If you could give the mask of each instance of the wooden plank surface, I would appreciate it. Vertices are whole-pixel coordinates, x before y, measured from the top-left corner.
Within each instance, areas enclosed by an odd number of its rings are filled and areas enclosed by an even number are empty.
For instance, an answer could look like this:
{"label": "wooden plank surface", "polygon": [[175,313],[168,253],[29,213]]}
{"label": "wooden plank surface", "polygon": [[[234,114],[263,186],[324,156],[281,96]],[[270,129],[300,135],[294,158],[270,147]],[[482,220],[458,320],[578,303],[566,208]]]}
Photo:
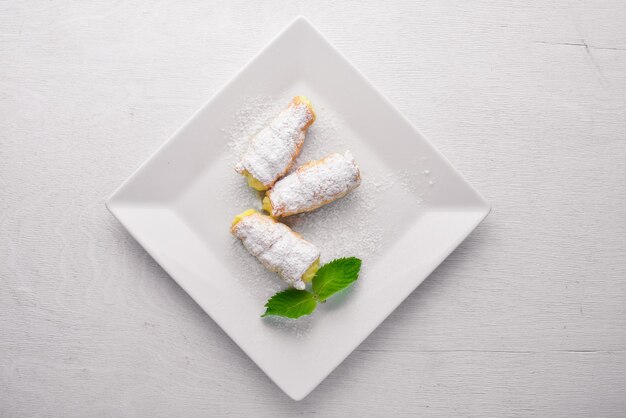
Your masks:
{"label": "wooden plank surface", "polygon": [[[0,2],[0,416],[343,416],[458,415],[521,416],[624,416],[626,412],[626,80],[626,3],[622,2],[393,2],[317,2],[99,1]],[[297,14],[304,14],[378,86],[494,206],[490,217],[316,390],[301,403],[290,401],[156,264],[107,212],[102,202],[174,130]]]}

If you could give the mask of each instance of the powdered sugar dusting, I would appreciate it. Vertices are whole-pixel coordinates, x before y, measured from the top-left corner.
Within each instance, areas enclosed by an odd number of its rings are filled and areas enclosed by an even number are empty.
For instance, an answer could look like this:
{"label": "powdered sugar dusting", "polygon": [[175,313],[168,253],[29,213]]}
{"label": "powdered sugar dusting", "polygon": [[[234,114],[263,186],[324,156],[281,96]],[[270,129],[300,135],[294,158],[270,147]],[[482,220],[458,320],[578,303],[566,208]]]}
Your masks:
{"label": "powdered sugar dusting", "polygon": [[[429,180],[436,180],[437,172],[425,157],[417,156],[411,165],[396,167],[387,165],[387,161],[376,155],[376,148],[362,142],[358,135],[341,115],[319,103],[315,97],[310,97],[318,119],[308,130],[306,139],[292,171],[310,161],[317,160],[332,153],[349,149],[353,150],[360,169],[361,185],[342,198],[311,212],[290,216],[281,220],[321,250],[321,262],[325,263],[335,258],[353,256],[361,258],[363,262],[361,277],[355,284],[354,292],[371,280],[380,280],[385,278],[367,276],[370,269],[412,223],[422,204],[436,186],[429,186]],[[247,148],[251,137],[268,125],[279,112],[292,95],[283,94],[278,96],[247,97],[239,110],[235,109],[233,122],[224,132],[227,142],[228,163],[233,168]],[[261,305],[275,293],[286,287],[276,274],[267,270],[249,254],[237,239],[233,238],[231,252],[233,265],[237,266],[237,279],[246,285],[242,288]],[[233,215],[251,207],[260,210],[263,193],[258,193],[247,186],[245,180],[232,170],[219,186],[221,202],[229,208]],[[264,323],[276,330],[290,334],[297,338],[306,338],[315,318],[315,313],[312,318],[301,318],[297,321],[281,318],[266,318]]]}
{"label": "powdered sugar dusting", "polygon": [[242,287],[247,295],[258,302],[260,310],[266,300],[279,291],[285,289],[285,282],[275,273],[266,268],[254,258],[236,237],[232,237],[232,244],[230,250],[233,262],[236,267],[236,280],[246,285]]}
{"label": "powdered sugar dusting", "polygon": [[[295,215],[282,219],[286,223],[312,241],[320,244],[322,254],[321,261],[325,263],[339,257],[354,256],[361,258],[365,265],[373,263],[410,223],[410,219],[416,215],[416,210],[428,196],[431,190],[419,169],[408,169],[386,170],[376,169],[368,170],[361,167],[362,184],[343,198],[314,211]],[[397,196],[404,196],[407,201],[398,201]]]}
{"label": "powdered sugar dusting", "polygon": [[371,262],[371,257],[381,249],[381,241],[385,232],[373,215],[378,206],[376,197],[371,194],[376,192],[373,185],[364,180],[361,186],[343,198],[312,212],[295,215],[284,219],[283,221],[313,241],[323,243],[321,261],[324,263],[340,257],[355,256]]}
{"label": "powdered sugar dusting", "polygon": [[268,216],[255,213],[241,219],[233,228],[233,234],[240,239],[249,252],[254,256],[268,269],[276,272],[288,283],[298,289],[304,289],[305,285],[301,278],[304,273],[320,255],[319,250],[312,244],[301,238],[285,225],[277,222]]}
{"label": "powdered sugar dusting", "polygon": [[317,105],[314,100],[312,104],[318,116],[316,120],[307,131],[307,137],[303,146],[301,152],[292,168],[292,171],[305,164],[311,161],[316,160],[335,152],[342,150],[349,149],[349,147],[340,131],[340,127],[346,123],[339,115],[327,109],[322,105]]}
{"label": "powdered sugar dusting", "polygon": [[357,187],[360,183],[360,174],[351,152],[347,151],[344,155],[338,154],[332,154],[320,160],[308,163],[277,182],[272,190],[267,193],[272,205],[272,216],[287,216],[293,214],[310,211],[340,198]]}
{"label": "powdered sugar dusting", "polygon": [[244,98],[243,103],[240,108],[234,112],[234,121],[229,127],[223,130],[227,140],[226,146],[228,150],[227,154],[233,166],[239,161],[249,145],[252,138],[263,129],[267,127],[276,116],[282,110],[281,101],[277,97],[269,96],[259,96],[257,97],[249,96]]}
{"label": "powdered sugar dusting", "polygon": [[237,171],[241,173],[246,171],[266,186],[270,186],[289,169],[304,142],[306,127],[310,124],[314,117],[307,104],[295,98],[286,109],[285,109],[266,127],[259,132],[251,141],[241,160],[236,167]]}

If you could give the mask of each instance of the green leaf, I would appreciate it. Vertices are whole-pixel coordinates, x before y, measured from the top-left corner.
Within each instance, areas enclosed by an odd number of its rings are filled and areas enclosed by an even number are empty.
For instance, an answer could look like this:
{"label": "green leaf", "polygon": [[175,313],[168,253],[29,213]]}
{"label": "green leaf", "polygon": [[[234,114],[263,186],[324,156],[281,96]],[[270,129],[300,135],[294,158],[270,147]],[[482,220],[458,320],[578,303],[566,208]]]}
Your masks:
{"label": "green leaf", "polygon": [[319,269],[312,281],[312,287],[313,291],[320,301],[324,301],[334,294],[346,288],[357,280],[361,265],[361,260],[354,257],[336,259],[326,264]]}
{"label": "green leaf", "polygon": [[317,305],[317,302],[313,294],[305,290],[299,290],[292,288],[277,293],[269,299],[265,305],[266,309],[265,313],[260,316],[264,317],[271,315],[281,316],[294,319],[302,316],[311,314],[315,309]]}

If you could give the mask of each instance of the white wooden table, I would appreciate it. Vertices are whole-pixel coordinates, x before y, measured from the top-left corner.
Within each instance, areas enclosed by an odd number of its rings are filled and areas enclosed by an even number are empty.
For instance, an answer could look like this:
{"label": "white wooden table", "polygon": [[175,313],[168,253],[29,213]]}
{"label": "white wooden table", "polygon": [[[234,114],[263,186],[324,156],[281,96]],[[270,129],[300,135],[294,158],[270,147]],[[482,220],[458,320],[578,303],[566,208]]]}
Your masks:
{"label": "white wooden table", "polygon": [[[0,3],[0,417],[51,416],[339,416],[460,415],[625,416],[626,410],[626,6],[625,2],[511,2],[356,4],[320,0],[313,2],[116,1],[92,1],[32,1]],[[493,204],[492,214],[427,281],[310,396],[298,404],[286,397],[155,263],[104,208],[104,199],[161,143],[286,24],[297,14],[304,14],[369,77]]]}

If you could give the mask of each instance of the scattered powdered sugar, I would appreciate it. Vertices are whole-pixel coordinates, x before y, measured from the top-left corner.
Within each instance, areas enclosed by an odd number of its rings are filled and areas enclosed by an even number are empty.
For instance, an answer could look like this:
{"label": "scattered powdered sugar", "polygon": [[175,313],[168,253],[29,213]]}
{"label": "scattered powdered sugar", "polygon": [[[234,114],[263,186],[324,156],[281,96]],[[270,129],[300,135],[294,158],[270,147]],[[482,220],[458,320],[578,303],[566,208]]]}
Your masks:
{"label": "scattered powdered sugar", "polygon": [[266,96],[252,97],[248,96],[243,100],[243,104],[235,113],[234,120],[229,127],[223,130],[227,140],[227,154],[234,167],[249,146],[251,140],[258,132],[267,127],[276,116],[284,107],[276,97],[270,96]]}
{"label": "scattered powdered sugar", "polygon": [[305,140],[300,154],[297,158],[295,163],[291,171],[311,161],[317,160],[335,152],[340,152],[349,148],[343,138],[339,131],[339,127],[346,123],[340,116],[333,112],[328,110],[323,106],[316,106],[315,102],[311,102],[318,117],[307,131]]}
{"label": "scattered powdered sugar", "polygon": [[308,163],[277,182],[267,194],[272,204],[272,216],[284,216],[309,211],[341,198],[354,189],[360,184],[360,173],[351,153],[347,150],[344,155],[334,153],[320,160]]}
{"label": "scattered powdered sugar", "polygon": [[314,117],[307,104],[301,101],[296,97],[272,122],[253,137],[248,148],[235,168],[242,174],[245,170],[266,186],[270,186],[289,169],[295,157],[299,152],[304,140],[306,128]]}
{"label": "scattered powdered sugar", "polygon": [[[310,331],[314,325],[315,319],[315,311],[312,315],[301,317],[296,320],[277,316],[269,316],[264,319],[272,329],[282,333],[289,334],[297,339],[305,339],[310,337]],[[267,334],[269,339],[269,334]]]}
{"label": "scattered powdered sugar", "polygon": [[[220,199],[227,207],[231,208],[233,215],[250,208],[261,210],[261,200],[264,194],[247,186],[244,178],[235,171],[236,166],[248,148],[253,137],[260,131],[268,126],[284,107],[285,100],[270,96],[260,96],[258,97],[246,97],[241,107],[235,110],[233,120],[227,128],[222,129],[226,140],[225,146],[227,159],[224,163],[229,166],[227,170],[228,175],[217,185],[219,192]],[[241,247],[240,242],[236,241],[237,247]]]}
{"label": "scattered powdered sugar", "polygon": [[362,181],[360,186],[342,198],[311,212],[286,217],[281,220],[312,242],[317,244],[321,250],[321,262],[325,263],[339,257],[355,256],[361,258],[365,265],[374,263],[385,250],[412,222],[412,218],[417,215],[417,211],[431,191],[417,164],[415,168],[391,170],[383,169],[361,170]]}
{"label": "scattered powdered sugar", "polygon": [[236,279],[241,283],[245,284],[244,288],[247,295],[257,301],[260,311],[265,302],[273,295],[278,292],[285,289],[285,282],[275,273],[269,270],[253,257],[243,245],[241,241],[233,236],[230,251],[232,255],[231,261],[236,269]]}
{"label": "scattered powdered sugar", "polygon": [[312,244],[301,238],[285,225],[277,222],[268,216],[255,213],[241,219],[233,229],[234,235],[240,239],[251,254],[256,257],[269,270],[277,272],[287,283],[300,290],[304,289],[305,285],[301,278],[304,273],[320,255],[319,250]]}
{"label": "scattered powdered sugar", "polygon": [[321,262],[325,263],[339,257],[355,256],[371,262],[371,257],[381,249],[381,241],[384,235],[385,231],[381,224],[375,221],[375,213],[378,207],[377,198],[370,193],[375,193],[375,187],[363,180],[362,185],[341,199],[320,208],[312,212],[299,214],[281,220],[308,238],[321,246]]}

